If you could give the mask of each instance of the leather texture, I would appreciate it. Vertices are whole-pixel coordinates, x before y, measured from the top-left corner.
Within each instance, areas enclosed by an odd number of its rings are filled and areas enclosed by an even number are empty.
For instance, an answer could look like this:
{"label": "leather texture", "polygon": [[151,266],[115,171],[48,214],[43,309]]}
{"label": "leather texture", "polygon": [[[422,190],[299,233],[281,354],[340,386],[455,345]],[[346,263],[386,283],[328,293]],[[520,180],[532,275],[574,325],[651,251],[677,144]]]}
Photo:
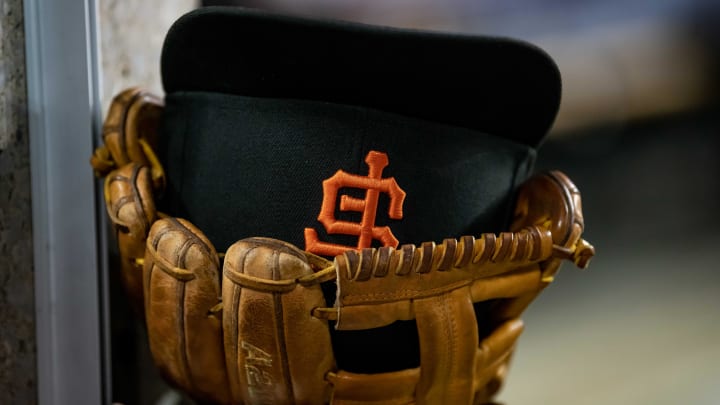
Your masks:
{"label": "leather texture", "polygon": [[213,310],[220,302],[219,267],[218,255],[210,242],[197,228],[184,219],[166,218],[154,222],[147,239],[143,276],[146,320],[149,344],[155,361],[163,375],[177,386],[192,392],[196,398],[223,404],[230,403],[220,314]]}
{"label": "leather texture", "polygon": [[[152,151],[153,137],[147,130],[162,109],[158,99],[134,88],[120,94],[113,102],[105,127],[105,142],[90,160],[99,175],[106,177],[105,195],[108,213],[116,228],[122,263],[123,282],[131,302],[144,314],[150,348],[156,365],[168,381],[199,401],[221,404],[444,404],[481,404],[490,402],[505,380],[514,348],[523,328],[520,314],[554,278],[563,259],[585,268],[595,249],[581,238],[584,225],[579,191],[563,173],[551,172],[532,177],[520,188],[513,222],[508,232],[446,239],[441,243],[427,242],[420,244],[346,251],[330,261],[301,250],[287,242],[266,238],[248,238],[234,243],[224,255],[217,253],[210,240],[189,221],[157,212],[152,196],[162,191],[164,174]],[[416,320],[420,347],[420,367],[386,373],[360,374],[337,369],[330,334],[331,321],[338,330],[373,329],[399,320]],[[319,285],[326,282],[337,283],[337,300],[328,308]],[[492,312],[482,323],[475,320],[474,303],[492,302]]]}
{"label": "leather texture", "polygon": [[116,96],[110,106],[103,128],[103,145],[96,149],[91,159],[91,164],[98,176],[105,178],[104,193],[108,215],[115,228],[121,260],[121,279],[128,294],[131,305],[139,316],[144,317],[142,275],[142,266],[136,259],[144,258],[145,240],[152,224],[157,218],[154,196],[164,186],[164,177],[161,166],[152,157],[148,157],[146,153],[151,151],[155,144],[162,107],[160,99],[139,89],[129,89]]}
{"label": "leather texture", "polygon": [[[272,281],[295,280],[314,273],[304,253],[290,244],[267,238],[252,238],[239,241],[228,249],[223,270],[223,292],[226,363],[229,374],[233,400],[237,403],[301,403],[316,404],[328,402],[330,391],[324,380],[326,374],[334,369],[334,361],[327,323],[311,316],[313,308],[323,306],[325,302],[319,284],[305,286],[293,283],[291,289],[280,290],[272,288]],[[268,288],[249,288],[244,286],[242,275],[253,277],[267,283]]]}

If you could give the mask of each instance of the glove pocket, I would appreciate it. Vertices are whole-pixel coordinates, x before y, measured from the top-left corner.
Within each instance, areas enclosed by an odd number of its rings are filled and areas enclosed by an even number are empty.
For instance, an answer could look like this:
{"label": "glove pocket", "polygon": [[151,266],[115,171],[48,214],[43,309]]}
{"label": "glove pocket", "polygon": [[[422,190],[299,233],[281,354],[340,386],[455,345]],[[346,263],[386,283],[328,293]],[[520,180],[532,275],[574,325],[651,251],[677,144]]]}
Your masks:
{"label": "glove pocket", "polygon": [[223,323],[228,374],[234,402],[247,404],[284,403],[304,403],[313,404],[326,403],[329,398],[329,386],[325,379],[326,374],[335,367],[327,322],[311,316],[313,308],[326,306],[319,284],[303,286],[295,280],[314,273],[304,253],[290,244],[268,238],[252,238],[239,241],[228,249],[223,267]]}
{"label": "glove pocket", "polygon": [[144,273],[145,311],[149,342],[154,361],[166,379],[198,400],[224,404],[230,403],[222,343],[222,327],[220,318],[214,309],[218,307],[220,293],[218,268],[219,264],[218,255],[209,240],[195,227],[187,221],[174,218],[165,218],[155,222],[148,235]]}

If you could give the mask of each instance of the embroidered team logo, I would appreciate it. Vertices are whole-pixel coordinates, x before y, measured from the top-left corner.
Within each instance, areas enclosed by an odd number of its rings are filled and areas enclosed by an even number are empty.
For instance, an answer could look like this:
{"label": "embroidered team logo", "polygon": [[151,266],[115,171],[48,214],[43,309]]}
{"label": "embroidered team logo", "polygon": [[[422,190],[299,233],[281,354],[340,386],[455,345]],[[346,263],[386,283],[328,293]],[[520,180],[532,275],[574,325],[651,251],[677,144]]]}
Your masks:
{"label": "embroidered team logo", "polygon": [[[314,228],[306,228],[304,232],[307,251],[318,255],[333,256],[341,254],[349,249],[360,249],[370,247],[373,240],[378,240],[385,246],[397,247],[399,243],[388,226],[375,226],[378,201],[381,192],[389,196],[389,203],[388,216],[393,219],[403,219],[403,204],[406,194],[398,185],[394,178],[382,178],[382,170],[390,164],[387,154],[370,150],[365,159],[370,171],[367,176],[354,175],[339,170],[331,177],[323,181],[323,201],[318,219],[324,226],[328,234],[341,234],[358,236],[357,246],[348,246],[320,241]],[[340,211],[351,211],[363,213],[360,222],[352,222],[335,219],[335,214],[338,192],[341,188],[353,188],[366,190],[364,198],[360,199],[345,195],[341,196],[339,207]]]}

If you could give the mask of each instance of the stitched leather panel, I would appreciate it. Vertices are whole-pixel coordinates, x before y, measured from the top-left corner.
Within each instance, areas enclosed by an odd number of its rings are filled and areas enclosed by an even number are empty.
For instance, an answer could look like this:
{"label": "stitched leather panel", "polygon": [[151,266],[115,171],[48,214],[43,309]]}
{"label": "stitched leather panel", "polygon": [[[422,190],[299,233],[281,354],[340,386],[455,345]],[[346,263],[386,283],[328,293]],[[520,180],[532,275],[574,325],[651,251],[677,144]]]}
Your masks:
{"label": "stitched leather panel", "polygon": [[221,319],[210,310],[219,303],[220,293],[218,271],[218,258],[214,248],[204,235],[190,223],[181,219],[168,218],[159,220],[151,227],[147,242],[147,251],[144,268],[144,281],[146,317],[153,320],[147,323],[148,338],[154,361],[165,377],[173,384],[191,393],[198,399],[223,404],[230,403],[222,344]]}
{"label": "stitched leather panel", "polygon": [[121,260],[121,280],[133,308],[137,314],[144,317],[143,300],[142,267],[134,260],[145,258],[145,239],[151,223],[155,220],[156,210],[152,192],[152,186],[149,168],[130,163],[117,170],[112,171],[106,179],[105,190],[108,200],[106,204],[111,221],[115,226]]}
{"label": "stitched leather panel", "polygon": [[117,95],[112,102],[103,125],[103,139],[116,165],[121,166],[131,162],[143,165],[150,165],[139,141],[143,137],[148,137],[151,142],[158,136],[158,119],[162,111],[162,103],[158,98],[149,93],[137,88],[131,88]]}
{"label": "stitched leather panel", "polygon": [[299,284],[289,291],[263,291],[240,287],[236,282],[240,274],[273,281],[292,279],[314,274],[303,252],[291,245],[277,240],[262,238],[252,238],[238,241],[228,249],[225,259],[223,285],[224,319],[226,359],[233,399],[235,403],[260,404],[323,403],[329,401],[329,387],[324,378],[326,373],[334,369],[334,361],[327,322],[311,317],[312,308],[324,306],[324,299],[319,285],[304,286]]}
{"label": "stitched leather panel", "polygon": [[[503,233],[498,237],[492,234],[486,234],[477,239],[464,237],[458,242],[453,239],[446,240],[440,245],[425,243],[417,248],[413,245],[404,245],[398,249],[386,247],[375,249],[364,249],[360,252],[348,251],[334,260],[337,268],[338,296],[336,304],[339,313],[336,328],[342,330],[367,329],[386,325],[398,320],[413,319],[413,300],[440,295],[465,286],[471,286],[473,302],[512,296],[538,287],[540,277],[537,263],[548,258],[552,251],[551,234],[546,230],[533,227],[514,233]],[[468,260],[468,251],[472,251],[472,259]],[[461,268],[454,266],[461,263],[466,265]]]}
{"label": "stitched leather panel", "polygon": [[[451,393],[435,402],[425,399],[426,403],[464,403],[483,404],[488,402],[498,391],[507,371],[507,365],[523,327],[522,321],[517,319],[504,322],[488,336],[480,341],[479,348],[474,344],[463,347],[465,359],[461,360],[467,368],[460,378],[461,382],[455,389],[470,391],[470,398],[461,398],[462,402],[452,402],[450,398]],[[395,372],[372,374],[359,374],[342,371],[329,374],[328,379],[333,386],[333,395],[331,403],[335,405],[393,405],[423,403],[415,394],[421,390],[418,385],[421,377],[421,368],[415,368]],[[434,347],[436,351],[446,350],[446,347]],[[428,331],[432,333],[444,333],[441,331]],[[440,376],[438,383],[445,378]],[[431,385],[435,382],[431,380]]]}
{"label": "stitched leather panel", "polygon": [[420,342],[420,353],[421,373],[416,393],[417,404],[470,404],[473,398],[473,374],[478,341],[478,332],[469,289],[466,286],[441,295],[416,300],[414,304]]}
{"label": "stitched leather panel", "polygon": [[479,347],[476,351],[475,358],[475,372],[474,376],[473,389],[476,393],[476,397],[474,402],[484,402],[489,400],[499,389],[504,379],[508,364],[516,343],[523,329],[523,324],[521,320],[517,319],[513,319],[502,324],[497,328],[486,338],[482,340]]}
{"label": "stitched leather panel", "polygon": [[415,402],[415,391],[420,374],[420,368],[415,368],[394,372],[371,374],[359,374],[342,371],[328,375],[329,382],[333,385],[333,394],[331,404],[336,405],[403,405]]}

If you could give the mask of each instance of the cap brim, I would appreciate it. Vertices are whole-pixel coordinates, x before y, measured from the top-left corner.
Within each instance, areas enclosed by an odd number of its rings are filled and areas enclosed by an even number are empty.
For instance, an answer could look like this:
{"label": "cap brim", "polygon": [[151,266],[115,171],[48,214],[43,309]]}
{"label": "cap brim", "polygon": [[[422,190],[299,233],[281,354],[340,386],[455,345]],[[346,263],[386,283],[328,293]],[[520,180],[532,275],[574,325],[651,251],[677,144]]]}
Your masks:
{"label": "cap brim", "polygon": [[201,91],[260,97],[303,99],[361,106],[480,131],[536,147],[551,126],[559,107],[561,90],[559,71],[550,57],[536,46],[509,39],[381,27],[352,23],[275,15],[253,9],[213,7],[195,10],[178,20],[167,35],[162,56],[162,77],[166,92]]}

